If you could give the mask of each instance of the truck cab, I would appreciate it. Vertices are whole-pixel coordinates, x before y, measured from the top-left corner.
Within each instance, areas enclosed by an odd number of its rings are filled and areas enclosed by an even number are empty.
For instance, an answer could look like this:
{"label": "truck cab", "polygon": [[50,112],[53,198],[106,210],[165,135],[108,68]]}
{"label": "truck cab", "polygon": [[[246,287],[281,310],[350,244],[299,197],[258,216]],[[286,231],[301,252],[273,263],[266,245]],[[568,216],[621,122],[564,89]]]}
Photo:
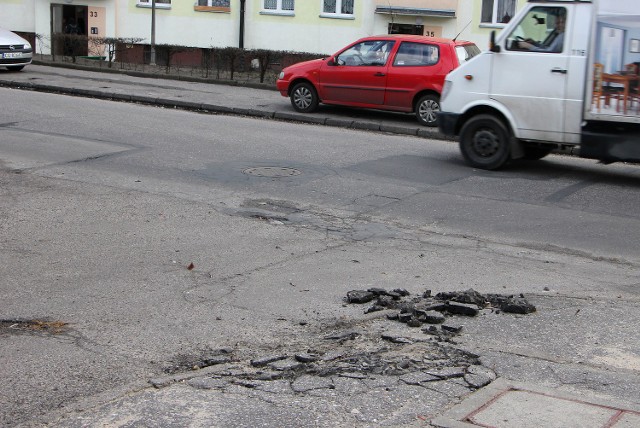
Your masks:
{"label": "truck cab", "polygon": [[[441,100],[440,129],[445,135],[458,135],[463,158],[472,166],[485,169],[497,169],[514,159],[540,159],[555,149],[574,149],[582,156],[610,162],[622,160],[640,162],[640,100],[638,96],[638,70],[628,66],[640,60],[640,53],[632,52],[633,39],[640,38],[640,12],[636,0],[566,1],[531,0],[498,35],[492,34],[490,48],[449,74],[446,79]],[[603,77],[609,78],[605,93]],[[616,34],[615,43],[611,39],[610,34]]]}

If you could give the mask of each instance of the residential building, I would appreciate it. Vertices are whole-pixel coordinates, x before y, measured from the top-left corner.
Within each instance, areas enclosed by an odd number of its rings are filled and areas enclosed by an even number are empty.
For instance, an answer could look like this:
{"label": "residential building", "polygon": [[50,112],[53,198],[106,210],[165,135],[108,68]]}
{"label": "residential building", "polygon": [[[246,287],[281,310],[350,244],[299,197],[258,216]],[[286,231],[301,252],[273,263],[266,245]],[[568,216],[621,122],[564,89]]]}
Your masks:
{"label": "residential building", "polygon": [[49,54],[60,49],[52,42],[54,33],[63,33],[69,21],[77,23],[84,35],[143,39],[142,44],[151,43],[152,14],[155,16],[155,43],[207,48],[214,47],[241,46],[248,49],[265,49],[330,54],[352,41],[363,36],[392,33],[411,33],[450,38],[457,37],[473,41],[483,50],[487,45],[490,31],[502,28],[504,24],[526,0],[155,0],[155,8],[151,8],[153,0],[0,0],[0,27],[27,34],[39,35],[35,48],[37,53]]}

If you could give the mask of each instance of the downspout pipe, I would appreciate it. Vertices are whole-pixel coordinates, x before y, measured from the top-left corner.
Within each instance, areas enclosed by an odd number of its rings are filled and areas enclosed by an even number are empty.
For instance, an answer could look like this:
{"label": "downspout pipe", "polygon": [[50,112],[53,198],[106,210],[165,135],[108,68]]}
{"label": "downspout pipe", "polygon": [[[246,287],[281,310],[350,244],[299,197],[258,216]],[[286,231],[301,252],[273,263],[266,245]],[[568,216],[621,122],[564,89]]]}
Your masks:
{"label": "downspout pipe", "polygon": [[155,40],[156,26],[156,0],[152,0],[151,6],[151,35],[150,58],[150,65],[155,66],[156,64],[156,44]]}
{"label": "downspout pipe", "polygon": [[245,21],[245,8],[246,0],[240,0],[240,12],[239,33],[239,47],[240,49],[244,49],[244,43]]}

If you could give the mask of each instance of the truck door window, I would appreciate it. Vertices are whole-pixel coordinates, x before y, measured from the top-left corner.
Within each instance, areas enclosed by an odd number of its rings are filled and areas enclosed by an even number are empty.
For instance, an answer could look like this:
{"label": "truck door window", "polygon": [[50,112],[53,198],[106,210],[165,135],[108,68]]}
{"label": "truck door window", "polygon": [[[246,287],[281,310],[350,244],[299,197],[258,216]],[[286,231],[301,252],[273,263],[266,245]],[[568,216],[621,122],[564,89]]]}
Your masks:
{"label": "truck door window", "polygon": [[506,48],[509,50],[522,51],[554,53],[562,53],[564,46],[564,37],[565,25],[567,17],[566,9],[562,7],[534,7],[528,12],[507,38]]}

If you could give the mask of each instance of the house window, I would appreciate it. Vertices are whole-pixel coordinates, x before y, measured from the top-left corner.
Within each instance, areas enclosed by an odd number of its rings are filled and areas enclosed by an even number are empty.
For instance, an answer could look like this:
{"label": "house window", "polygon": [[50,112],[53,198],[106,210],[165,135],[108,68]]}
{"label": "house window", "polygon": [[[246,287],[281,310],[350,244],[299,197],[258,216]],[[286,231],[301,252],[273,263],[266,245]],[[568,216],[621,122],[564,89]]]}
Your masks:
{"label": "house window", "polygon": [[322,0],[322,10],[321,17],[353,18],[354,12],[354,4],[355,0]]}
{"label": "house window", "polygon": [[517,0],[482,0],[482,9],[481,22],[485,24],[503,24],[508,23],[515,14],[516,10],[516,4]]}
{"label": "house window", "polygon": [[230,0],[197,0],[193,10],[204,12],[226,12],[226,13],[230,12]]}
{"label": "house window", "polygon": [[[170,8],[171,6],[171,0],[156,0],[154,5],[158,8]],[[152,0],[137,0],[137,6],[140,7],[152,7]]]}
{"label": "house window", "polygon": [[288,15],[293,14],[294,8],[294,0],[263,0],[263,9],[262,13],[271,14],[284,14]]}
{"label": "house window", "polygon": [[198,6],[217,7],[230,7],[230,0],[198,0]]}

